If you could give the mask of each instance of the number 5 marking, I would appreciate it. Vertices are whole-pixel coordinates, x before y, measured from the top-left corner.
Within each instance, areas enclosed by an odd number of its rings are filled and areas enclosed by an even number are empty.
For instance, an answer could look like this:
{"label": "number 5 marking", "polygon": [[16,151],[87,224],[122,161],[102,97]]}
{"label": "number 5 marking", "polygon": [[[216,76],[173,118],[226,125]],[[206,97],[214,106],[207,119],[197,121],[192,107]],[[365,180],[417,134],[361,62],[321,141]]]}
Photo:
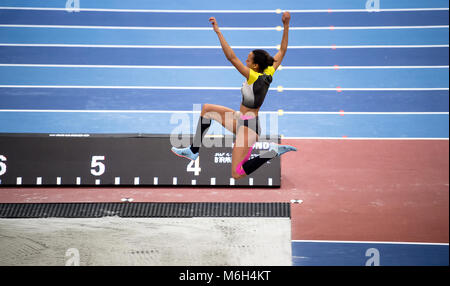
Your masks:
{"label": "number 5 marking", "polygon": [[[194,172],[195,177],[196,176],[199,176],[201,171],[199,160],[200,158],[199,156],[195,161],[191,160],[187,167],[187,172]],[[194,164],[194,168],[193,166]]]}
{"label": "number 5 marking", "polygon": [[[92,157],[91,166],[91,174],[95,176],[99,176],[103,175],[105,171],[105,167],[104,163],[98,161],[100,161],[105,160],[105,156],[94,156]],[[98,167],[98,170],[94,169]]]}

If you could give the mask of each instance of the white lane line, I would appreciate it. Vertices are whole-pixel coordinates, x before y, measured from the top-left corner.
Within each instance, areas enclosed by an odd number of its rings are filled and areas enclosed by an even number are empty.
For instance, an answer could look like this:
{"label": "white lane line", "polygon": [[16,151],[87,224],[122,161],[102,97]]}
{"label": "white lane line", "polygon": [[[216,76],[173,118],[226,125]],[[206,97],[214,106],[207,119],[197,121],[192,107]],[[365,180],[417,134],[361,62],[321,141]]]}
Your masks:
{"label": "white lane line", "polygon": [[[285,11],[280,9],[270,10],[197,10],[193,9],[189,10],[185,9],[186,10],[152,9],[117,9],[95,8],[79,8],[80,11],[105,12],[115,12],[138,13],[275,13],[280,14]],[[378,12],[403,12],[426,11],[447,11],[450,9],[446,7],[438,8],[404,8],[382,9],[372,10],[374,9],[299,9],[285,10],[294,13],[327,13],[334,12],[343,13],[364,12],[371,13],[375,11]],[[2,6],[0,9],[7,10],[26,10],[61,11],[68,11],[68,8],[57,8],[35,7],[10,7]]]}
{"label": "white lane line", "polygon": [[123,68],[146,69],[235,69],[235,67],[231,66],[174,66],[138,65],[82,65],[60,64],[0,64],[0,67],[45,67],[68,68]]}
{"label": "white lane line", "polygon": [[[15,113],[13,112],[36,113],[132,113],[141,114],[139,113],[148,114],[171,114],[175,113],[188,114],[200,113],[199,111],[185,110],[117,110],[70,110],[36,109],[0,109],[0,112],[8,112]],[[283,112],[283,116],[287,114],[296,115],[449,115],[449,112],[347,112],[343,111],[335,112],[320,112],[322,111],[314,112],[288,111]],[[258,114],[279,114],[278,111],[262,111]]]}
{"label": "white lane line", "polygon": [[[129,26],[106,26],[70,25],[29,25],[7,24],[2,24],[0,27],[7,28],[43,28],[66,29],[97,29],[106,30],[104,29],[113,30],[151,30],[174,31],[210,31],[214,29],[211,27],[161,27]],[[423,25],[419,26],[329,26],[307,27],[290,27],[290,30],[369,30],[402,29],[442,29],[449,28],[449,25]],[[274,27],[221,27],[220,30],[231,31],[282,31],[284,27],[278,26]]]}
{"label": "white lane line", "polygon": [[[221,49],[221,46],[204,46],[182,45],[112,45],[90,44],[43,44],[11,43],[0,43],[0,46],[26,47],[67,47],[90,48],[138,48],[153,49],[151,48],[160,49]],[[277,46],[231,46],[232,48],[237,49],[254,49],[258,48],[265,49],[277,49]]]}
{"label": "white lane line", "polygon": [[303,242],[324,243],[344,243],[365,244],[394,244],[415,245],[436,245],[449,246],[449,243],[438,243],[418,242],[403,242],[383,241],[342,241],[322,240],[292,240],[292,242]]}
{"label": "white lane line", "polygon": [[411,137],[410,138],[404,137],[391,137],[387,138],[365,137],[284,137],[281,139],[286,140],[284,139],[291,140],[357,140],[382,140],[380,141],[388,140],[399,141],[403,140],[412,141],[419,141],[423,140],[428,141],[447,141],[450,139],[448,138],[433,138]]}
{"label": "white lane line", "polygon": [[[330,46],[290,46],[287,48],[292,49],[330,49],[328,48],[335,49],[362,49],[383,48],[442,48],[449,47],[449,45],[334,45]],[[277,46],[277,49],[279,49],[279,46]]]}
{"label": "white lane line", "polygon": [[[136,69],[228,69],[233,70],[236,68],[232,66],[171,66],[149,65],[86,65],[64,64],[0,64],[0,67],[44,67],[67,68],[97,68]],[[323,70],[350,69],[449,69],[449,66],[441,65],[434,65],[429,66],[280,66],[278,70],[313,70],[318,69]]]}
{"label": "white lane line", "polygon": [[440,8],[402,8],[380,9],[330,9],[324,10],[326,9],[306,10],[286,10],[292,13],[326,13],[324,12],[331,13],[337,12],[340,13],[348,13],[357,12],[355,13],[364,12],[372,13],[375,12],[407,12],[428,11],[449,11],[449,7],[444,7]]}
{"label": "white lane line", "polygon": [[[0,85],[0,88],[57,88],[64,89],[62,88],[85,89],[139,89],[162,90],[241,90],[241,87],[204,87],[160,86],[92,86],[70,85]],[[339,87],[335,88],[289,88],[283,87],[281,91],[351,91],[440,91],[447,91],[450,89],[447,87],[429,88],[343,88]],[[278,91],[280,89],[276,87],[274,88],[269,88],[269,90]]]}
{"label": "white lane line", "polygon": [[[379,30],[390,29],[442,29],[449,28],[449,25],[426,25],[424,26],[338,26],[316,27],[291,27],[288,29],[293,30],[376,30],[381,29]],[[279,31],[281,27],[277,29]]]}
{"label": "white lane line", "polygon": [[[449,115],[449,112],[346,112],[342,111],[344,112],[284,112],[284,114],[299,115]],[[278,112],[270,112],[273,114],[278,114]]]}
{"label": "white lane line", "polygon": [[[0,27],[9,28],[44,28],[67,29],[101,29],[124,30],[176,30],[205,31],[211,31],[214,29],[211,27],[156,27],[134,26],[103,26],[71,25],[28,25],[6,24],[2,24]],[[277,27],[220,27],[221,30],[251,31],[258,30],[277,30]],[[432,27],[430,26],[424,26],[427,27]]]}
{"label": "white lane line", "polygon": [[282,66],[280,70],[287,69],[293,69],[291,70],[300,69],[435,69],[447,69],[449,68],[448,64],[447,66],[443,65],[436,65],[434,66]]}
{"label": "white lane line", "polygon": [[[76,8],[80,11],[93,12],[111,12],[134,13],[281,13],[280,10],[192,10],[186,10],[152,9],[118,9],[96,8]],[[67,11],[71,9],[59,8],[35,7],[0,7],[0,9],[9,10],[26,10],[49,11]]]}
{"label": "white lane line", "polygon": [[[449,90],[449,88],[287,88],[283,87],[283,90],[296,91],[424,91],[439,90],[446,91],[444,90]],[[278,88],[270,88],[270,90],[278,90]]]}
{"label": "white lane line", "polygon": [[[95,113],[142,113],[146,114],[151,113],[160,114],[164,114],[179,113],[184,114],[188,113],[191,114],[196,113],[200,113],[200,111],[186,111],[174,110],[170,111],[162,110],[50,110],[52,109],[47,110],[43,110],[35,109],[37,110],[29,109],[0,109],[0,112],[42,112],[47,113],[45,112],[52,113]],[[342,114],[339,112],[337,112],[337,114]],[[264,112],[259,112],[262,113]],[[275,113],[277,112],[272,112]]]}
{"label": "white lane line", "polygon": [[72,85],[0,85],[0,87],[7,88],[78,88],[85,89],[83,88],[94,89],[147,89],[156,90],[160,89],[167,90],[240,90],[240,87],[188,87],[166,86],[86,86],[76,85],[78,86]]}
{"label": "white lane line", "polygon": [[[183,45],[112,45],[90,44],[46,44],[40,43],[36,44],[22,43],[0,43],[0,46],[25,47],[66,47],[71,48],[75,47],[80,48],[132,48],[155,49],[221,49],[221,46],[205,46]],[[315,45],[307,46],[294,46],[292,45],[287,48],[292,49],[354,49],[391,48],[449,48],[448,44],[444,45],[335,45],[319,46]],[[274,46],[230,46],[234,49],[279,49],[279,45]]]}

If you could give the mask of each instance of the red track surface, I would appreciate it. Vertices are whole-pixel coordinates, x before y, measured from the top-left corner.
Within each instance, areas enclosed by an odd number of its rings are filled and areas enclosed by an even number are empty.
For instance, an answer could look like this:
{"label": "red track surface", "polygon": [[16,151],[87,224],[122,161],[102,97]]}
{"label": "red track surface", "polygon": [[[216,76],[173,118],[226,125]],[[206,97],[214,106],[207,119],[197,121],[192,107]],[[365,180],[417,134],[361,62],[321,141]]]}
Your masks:
{"label": "red track surface", "polygon": [[391,241],[449,243],[449,140],[434,141],[406,140],[284,140],[283,144],[289,144],[299,148],[299,152],[286,154],[282,158],[282,187],[278,189],[175,188],[0,188],[0,202],[120,202],[123,197],[131,197],[137,202],[284,202],[300,198],[304,203],[292,205],[292,240]]}

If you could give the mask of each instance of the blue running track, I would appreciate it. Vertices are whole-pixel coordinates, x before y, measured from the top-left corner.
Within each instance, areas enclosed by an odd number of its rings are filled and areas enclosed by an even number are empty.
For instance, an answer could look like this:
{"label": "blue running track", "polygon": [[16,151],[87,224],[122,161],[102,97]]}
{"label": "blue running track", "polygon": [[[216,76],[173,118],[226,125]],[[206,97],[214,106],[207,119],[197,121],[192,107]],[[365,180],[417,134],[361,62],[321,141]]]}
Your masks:
{"label": "blue running track", "polygon": [[[192,133],[197,119],[194,104],[214,103],[239,110],[241,85],[244,80],[225,58],[216,35],[208,22],[208,17],[215,16],[228,42],[243,62],[253,48],[263,48],[275,55],[281,40],[281,10],[291,10],[292,17],[288,51],[281,68],[277,71],[261,112],[264,134],[281,134],[287,138],[435,139],[449,140],[449,17],[448,0],[383,0],[378,12],[366,10],[365,1],[347,0],[279,0],[218,1],[204,0],[164,1],[154,0],[109,0],[81,1],[80,12],[66,10],[64,0],[2,0],[0,4],[0,133],[141,133],[166,134],[176,130],[183,133]],[[293,242],[293,265],[363,265],[367,260],[365,250],[373,248],[390,255],[382,255],[381,265],[448,265],[448,245],[368,244],[308,242]],[[215,123],[211,132],[217,134],[229,133]],[[274,130],[271,121],[278,124]],[[339,257],[346,252],[345,259]]]}

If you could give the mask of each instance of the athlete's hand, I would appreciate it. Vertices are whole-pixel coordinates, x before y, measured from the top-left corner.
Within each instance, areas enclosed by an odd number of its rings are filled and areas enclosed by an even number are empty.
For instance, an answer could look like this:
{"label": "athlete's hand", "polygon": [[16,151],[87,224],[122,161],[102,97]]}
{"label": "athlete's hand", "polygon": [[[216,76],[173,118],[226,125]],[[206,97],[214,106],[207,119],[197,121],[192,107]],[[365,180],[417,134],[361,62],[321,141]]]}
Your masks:
{"label": "athlete's hand", "polygon": [[290,24],[289,23],[289,22],[291,18],[290,14],[291,13],[287,11],[283,13],[282,17],[282,21],[285,26]]}
{"label": "athlete's hand", "polygon": [[213,26],[214,31],[217,33],[220,31],[218,25],[217,21],[214,17],[210,17],[209,20]]}

